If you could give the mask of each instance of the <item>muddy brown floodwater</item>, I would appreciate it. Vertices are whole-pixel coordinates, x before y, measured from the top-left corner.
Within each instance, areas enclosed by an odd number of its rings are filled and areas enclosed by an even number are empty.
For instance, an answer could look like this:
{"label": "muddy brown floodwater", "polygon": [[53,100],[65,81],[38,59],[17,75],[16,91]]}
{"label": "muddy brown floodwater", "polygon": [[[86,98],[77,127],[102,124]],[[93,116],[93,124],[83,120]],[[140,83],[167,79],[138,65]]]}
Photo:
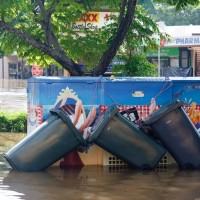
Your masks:
{"label": "muddy brown floodwater", "polygon": [[26,135],[20,134],[13,134],[1,133],[0,136],[1,143],[0,144],[0,200],[64,200],[68,199],[87,200],[130,200],[128,199],[138,200],[200,200],[200,170],[180,170],[174,167],[158,168],[151,171],[145,171],[137,170],[125,166],[117,167],[87,166],[61,169],[59,166],[52,166],[41,172],[34,172],[30,173],[14,171],[3,156],[4,152],[21,140]]}
{"label": "muddy brown floodwater", "polygon": [[[141,171],[126,167],[119,167],[86,166],[79,168],[74,168],[62,169],[58,166],[50,167],[42,172],[27,173],[14,171],[4,158],[3,155],[7,150],[13,146],[26,135],[20,134],[16,134],[0,133],[0,200],[71,200],[75,199],[80,200],[200,200],[200,170],[180,170],[176,168],[172,168],[168,167],[164,168],[158,168],[152,171]],[[26,111],[26,83],[18,81],[16,85],[15,81],[10,82],[0,83],[0,99],[1,107],[9,110]]]}

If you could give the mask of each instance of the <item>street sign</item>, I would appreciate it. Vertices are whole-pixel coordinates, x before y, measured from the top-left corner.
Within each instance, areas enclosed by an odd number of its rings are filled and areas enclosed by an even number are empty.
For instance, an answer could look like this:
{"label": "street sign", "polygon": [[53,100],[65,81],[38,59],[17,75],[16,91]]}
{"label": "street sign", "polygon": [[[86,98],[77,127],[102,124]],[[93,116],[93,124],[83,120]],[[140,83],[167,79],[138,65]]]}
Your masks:
{"label": "street sign", "polygon": [[32,76],[42,76],[43,74],[43,70],[40,66],[34,65],[32,67]]}

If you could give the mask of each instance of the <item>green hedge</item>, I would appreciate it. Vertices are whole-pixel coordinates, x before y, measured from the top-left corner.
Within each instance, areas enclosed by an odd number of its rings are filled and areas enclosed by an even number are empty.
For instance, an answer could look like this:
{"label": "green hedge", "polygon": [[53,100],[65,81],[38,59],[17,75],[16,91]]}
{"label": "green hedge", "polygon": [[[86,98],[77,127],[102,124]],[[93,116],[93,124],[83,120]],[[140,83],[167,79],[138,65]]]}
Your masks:
{"label": "green hedge", "polygon": [[26,133],[27,131],[27,113],[23,112],[15,113],[7,113],[4,111],[0,111],[0,132],[7,132],[22,133]]}

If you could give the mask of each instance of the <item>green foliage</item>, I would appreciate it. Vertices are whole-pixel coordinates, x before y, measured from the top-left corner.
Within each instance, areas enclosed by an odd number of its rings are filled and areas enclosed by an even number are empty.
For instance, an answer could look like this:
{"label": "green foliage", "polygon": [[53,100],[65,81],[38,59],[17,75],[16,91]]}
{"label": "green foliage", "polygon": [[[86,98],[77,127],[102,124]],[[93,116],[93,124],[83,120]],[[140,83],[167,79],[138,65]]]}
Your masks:
{"label": "green foliage", "polygon": [[0,132],[5,132],[26,133],[27,131],[27,114],[23,112],[17,113],[8,113],[4,111],[0,111]]}
{"label": "green foliage", "polygon": [[[98,0],[94,1],[81,1],[85,3],[77,3],[77,1],[62,0],[58,1],[52,0],[47,0],[44,4],[47,13],[49,11],[55,6],[55,10],[51,15],[51,19],[50,23],[53,33],[66,54],[67,55],[76,62],[81,61],[85,63],[87,68],[91,69],[93,67],[97,64],[101,55],[105,52],[109,45],[118,28],[118,17],[112,15],[112,23],[106,27],[99,29],[95,31],[83,30],[81,35],[72,29],[72,24],[75,22],[87,11],[96,10],[104,8],[107,10],[119,11],[119,5],[123,2],[120,0],[110,1],[106,0],[102,1]],[[36,14],[32,11],[37,7],[37,3],[31,4],[31,0],[19,0],[15,1],[11,0],[3,0],[0,5],[1,19],[10,25],[26,33],[32,38],[37,40],[37,38],[44,43],[46,42],[46,33],[40,22],[44,19],[45,12],[41,10]],[[3,30],[0,35],[0,46],[4,51],[5,54],[10,54],[16,51],[20,57],[28,58],[28,64],[38,64],[45,67],[53,63],[59,65],[54,59],[47,54],[44,54],[39,48],[35,48],[31,45],[27,43],[22,39]],[[133,35],[135,40],[134,45],[141,45],[144,32],[149,43],[153,43],[150,38],[153,32],[157,33],[156,24],[147,17],[147,12],[136,11],[136,22],[132,29],[133,33],[135,28],[138,35]],[[145,30],[143,27],[143,22],[145,25]],[[140,34],[141,36],[138,40]]]}
{"label": "green foliage", "polygon": [[121,49],[120,54],[121,55],[117,56],[119,60],[120,60],[125,63],[123,64],[122,64],[114,66],[114,71],[117,72],[121,72],[121,73],[126,75],[127,76],[156,76],[158,75],[158,71],[156,67],[152,64],[147,61],[145,53],[146,50],[154,49],[157,50],[159,46],[159,40],[155,38],[166,38],[169,36],[168,35],[161,33],[158,28],[154,20],[149,16],[147,14],[148,11],[144,10],[144,8],[140,6],[138,6],[136,10],[135,16],[135,20],[130,29]]}
{"label": "green foliage", "polygon": [[[141,45],[145,49],[158,49],[158,41],[155,37],[164,39],[168,38],[168,35],[160,32],[158,28],[156,23],[152,17],[148,15],[148,10],[146,10],[141,6],[138,5],[135,12],[135,18],[134,22],[131,26],[127,36],[117,54],[127,54],[129,57],[134,56],[134,52],[137,52],[138,49],[141,49]],[[87,69],[91,69],[98,61],[98,59],[101,55],[108,47],[118,28],[118,15],[113,15],[109,18],[114,22],[100,29],[94,35],[94,32],[86,31],[84,36],[80,36],[76,41],[76,50],[71,49],[71,52],[82,60],[86,65]]]}
{"label": "green foliage", "polygon": [[[44,19],[45,12],[41,11],[36,14],[32,11],[37,7],[37,3],[31,4],[31,0],[22,0],[14,1],[10,0],[6,1],[2,0],[0,6],[1,20],[5,21],[9,25],[21,31],[26,33],[28,37],[32,38],[37,41],[38,38],[43,43],[47,42],[46,39],[47,36],[45,31],[42,27],[40,22]],[[51,28],[53,33],[66,53],[70,51],[66,45],[66,40],[70,42],[70,46],[74,45],[73,44],[73,38],[75,38],[76,34],[71,28],[71,24],[81,17],[86,11],[83,5],[75,2],[77,1],[70,1],[62,0],[60,1],[50,0],[45,2],[45,7],[47,12],[56,4],[55,10],[52,14],[50,22]],[[43,53],[43,51],[38,48],[36,48],[26,42],[21,38],[9,33],[6,31],[0,31],[0,46],[5,54],[10,54],[16,51],[20,57],[28,58],[29,63],[33,64],[35,63],[39,64],[44,67],[52,63],[57,64],[53,58]],[[72,59],[76,58],[73,55]]]}
{"label": "green foliage", "polygon": [[196,25],[200,25],[200,6],[196,7],[189,6],[183,10],[179,10],[177,11],[174,7],[170,6],[164,6],[159,4],[156,8],[157,9],[157,13],[155,16],[157,21],[164,21],[167,26],[185,25],[189,25],[191,24]]}
{"label": "green foliage", "polygon": [[[0,21],[4,22],[8,25],[20,31],[21,34],[26,33],[26,39],[32,42],[32,45],[13,33],[1,30],[0,33],[0,47],[4,52],[4,54],[10,54],[17,50],[19,57],[28,58],[28,64],[37,64],[43,67],[47,67],[51,64],[59,65],[52,56],[56,54],[56,52],[61,52],[62,57],[66,56],[77,62],[81,61],[85,63],[87,69],[91,69],[97,65],[102,55],[107,50],[113,39],[119,27],[119,19],[117,15],[111,17],[112,23],[102,28],[92,31],[83,28],[80,35],[74,30],[72,25],[85,13],[89,11],[102,9],[115,11],[119,13],[122,0],[117,0],[113,1],[107,0],[97,0],[93,1],[87,0],[80,1],[74,0],[44,0],[44,9],[36,10],[38,4],[36,0],[34,4],[29,0],[2,0],[0,6]],[[123,43],[122,48],[117,52],[120,54],[127,54],[129,57],[134,56],[133,49],[137,52],[136,50],[142,46],[146,49],[154,49],[158,47],[156,39],[153,39],[155,35],[160,38],[165,38],[166,36],[160,33],[155,22],[151,17],[148,12],[139,5],[137,5],[134,22],[129,31],[128,35]],[[44,45],[42,46],[34,45],[39,41]],[[49,53],[49,47],[53,47],[54,52]],[[177,4],[174,0],[169,3]],[[185,2],[189,2],[189,0],[184,0]],[[47,14],[50,18],[46,18]],[[51,30],[50,32],[46,31],[49,29]],[[56,37],[56,41],[52,39]]]}
{"label": "green foliage", "polygon": [[199,0],[154,0],[154,2],[162,3],[167,4],[168,4],[175,7],[177,11],[178,10],[188,7],[187,6],[193,5],[191,6],[195,6],[199,5],[200,1],[199,3]]}
{"label": "green foliage", "polygon": [[156,67],[152,64],[148,62],[145,55],[143,54],[135,54],[134,56],[130,57],[128,57],[124,55],[122,56],[118,56],[120,60],[124,61],[124,64],[116,65],[113,67],[113,71],[117,72],[121,72],[121,74],[123,74],[127,76],[135,76],[142,77],[151,76],[156,76],[158,75],[158,71]]}

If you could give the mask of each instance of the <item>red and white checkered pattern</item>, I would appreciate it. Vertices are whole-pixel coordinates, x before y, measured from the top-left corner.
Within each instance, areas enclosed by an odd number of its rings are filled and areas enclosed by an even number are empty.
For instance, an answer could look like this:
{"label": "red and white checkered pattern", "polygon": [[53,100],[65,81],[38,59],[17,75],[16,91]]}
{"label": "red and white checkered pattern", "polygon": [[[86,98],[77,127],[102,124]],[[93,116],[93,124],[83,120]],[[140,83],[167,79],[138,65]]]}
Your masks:
{"label": "red and white checkered pattern", "polygon": [[37,124],[42,124],[43,122],[43,109],[42,105],[40,105],[36,107],[37,119]]}
{"label": "red and white checkered pattern", "polygon": [[[135,107],[138,113],[140,119],[141,118],[145,116],[148,116],[150,113],[150,106],[148,105],[144,105],[140,106],[136,105],[123,105],[125,106],[120,105],[118,106],[117,106],[119,110],[119,112],[121,112],[128,109]],[[105,105],[100,105],[100,113],[101,115],[103,111],[104,112],[107,108],[107,106]],[[190,109],[190,106],[188,105],[184,105],[183,107],[186,112]],[[195,109],[200,111],[200,105],[197,105],[196,107],[197,108]],[[158,105],[157,104],[156,109],[159,109],[160,107],[160,105]]]}
{"label": "red and white checkered pattern", "polygon": [[[41,124],[43,123],[43,109],[42,105],[37,105],[39,106],[35,106],[34,108],[36,115],[36,124],[40,125]],[[28,115],[30,115],[30,112],[29,105],[27,111]]]}
{"label": "red and white checkered pattern", "polygon": [[[148,105],[141,106],[135,105],[127,105],[123,106],[119,105],[120,106],[117,106],[119,110],[119,112],[121,112],[128,109],[135,107],[137,111],[140,118],[142,118],[144,116],[148,116],[150,112],[150,106]],[[103,111],[104,112],[107,108],[108,107],[104,105],[100,105],[100,113],[101,115]],[[156,110],[157,109],[161,106],[156,106]]]}

